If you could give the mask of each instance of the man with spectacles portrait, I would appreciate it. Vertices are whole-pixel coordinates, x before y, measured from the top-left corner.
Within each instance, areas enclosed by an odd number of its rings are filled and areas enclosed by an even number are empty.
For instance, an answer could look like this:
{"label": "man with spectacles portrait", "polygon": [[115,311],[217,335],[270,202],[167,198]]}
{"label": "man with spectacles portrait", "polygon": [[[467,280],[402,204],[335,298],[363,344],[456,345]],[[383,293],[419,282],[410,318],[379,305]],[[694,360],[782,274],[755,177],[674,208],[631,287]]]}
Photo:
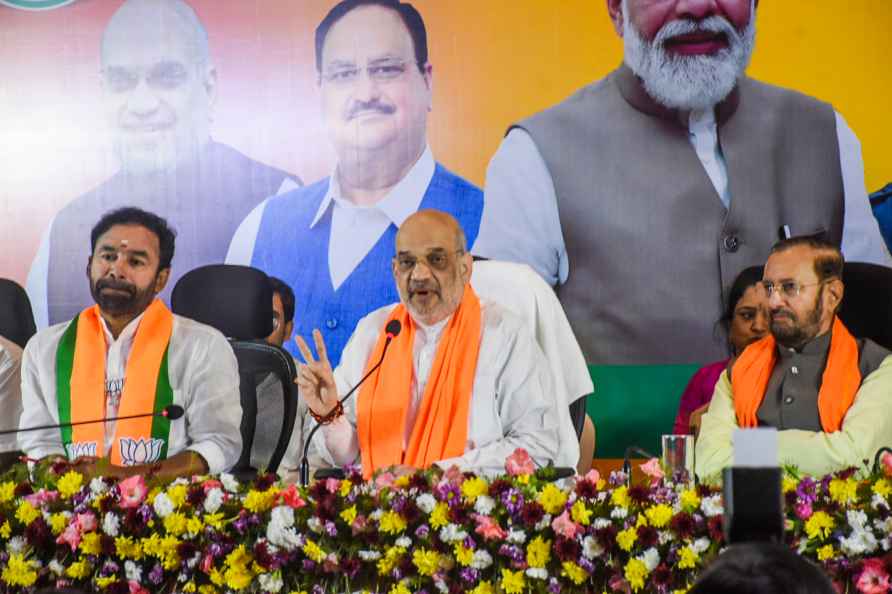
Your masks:
{"label": "man with spectacles portrait", "polygon": [[116,174],[91,191],[71,201],[56,214],[44,236],[28,278],[28,289],[39,327],[68,320],[92,301],[81,279],[81,262],[91,249],[85,240],[94,221],[105,211],[127,205],[136,205],[156,212],[182,231],[173,268],[176,272],[161,295],[165,301],[180,275],[198,266],[223,261],[232,236],[242,219],[265,198],[298,186],[301,181],[287,173],[254,160],[211,138],[211,123],[217,91],[217,70],[210,52],[207,32],[193,9],[183,0],[126,0],[112,16],[103,33],[100,50],[103,109],[108,119],[113,149],[120,167]]}
{"label": "man with spectacles portrait", "polygon": [[719,380],[708,411],[703,417],[696,449],[696,472],[702,479],[715,476],[732,461],[732,435],[735,427],[777,427],[780,463],[795,465],[803,473],[819,476],[850,467],[863,467],[871,462],[878,448],[892,444],[892,353],[869,339],[855,339],[836,314],[843,298],[843,255],[834,244],[812,237],[799,237],[781,241],[773,247],[764,269],[763,283],[770,320],[770,334],[747,347],[728,367]]}
{"label": "man with spectacles portrait", "polygon": [[[398,291],[388,277],[396,231],[409,215],[421,209],[436,209],[452,214],[462,226],[470,247],[475,243],[483,207],[482,191],[435,161],[427,141],[427,118],[432,106],[433,68],[429,60],[426,29],[422,17],[412,5],[396,0],[345,0],[335,5],[319,24],[315,36],[315,54],[322,113],[337,159],[332,175],[312,185],[265,201],[245,219],[233,239],[226,262],[254,266],[286,281],[297,293],[296,334],[309,335],[314,327],[325,329],[329,356],[334,366],[359,319],[374,309],[398,301]],[[285,343],[297,355],[292,341]]]}

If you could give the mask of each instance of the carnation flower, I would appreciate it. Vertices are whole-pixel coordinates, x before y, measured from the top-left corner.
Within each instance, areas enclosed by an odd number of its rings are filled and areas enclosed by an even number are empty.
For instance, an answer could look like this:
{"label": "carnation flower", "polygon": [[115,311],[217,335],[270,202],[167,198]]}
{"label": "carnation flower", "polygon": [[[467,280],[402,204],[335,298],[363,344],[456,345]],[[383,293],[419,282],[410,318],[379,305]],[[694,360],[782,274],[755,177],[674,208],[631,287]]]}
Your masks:
{"label": "carnation flower", "polygon": [[856,581],[856,586],[861,593],[868,594],[884,594],[890,591],[890,580],[883,561],[875,558],[864,560],[861,571]]}
{"label": "carnation flower", "polygon": [[525,475],[529,475],[535,473],[535,464],[527,452],[522,448],[517,448],[506,460],[505,467],[508,474],[512,476]]}
{"label": "carnation flower", "polygon": [[119,482],[117,486],[120,493],[119,502],[119,506],[126,509],[139,507],[145,499],[147,494],[147,488],[144,480],[141,475],[135,475]]}

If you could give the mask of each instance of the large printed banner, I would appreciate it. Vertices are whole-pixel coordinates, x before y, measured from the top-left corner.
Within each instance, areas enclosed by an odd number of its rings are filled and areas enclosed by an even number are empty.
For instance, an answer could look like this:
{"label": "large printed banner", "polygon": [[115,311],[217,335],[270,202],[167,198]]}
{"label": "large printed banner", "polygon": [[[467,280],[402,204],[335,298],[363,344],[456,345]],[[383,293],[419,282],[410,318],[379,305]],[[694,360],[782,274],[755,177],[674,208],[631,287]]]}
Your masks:
{"label": "large printed banner", "polygon": [[[155,2],[134,2],[120,13],[121,0],[6,0],[0,3],[0,275],[28,285],[39,326],[65,320],[91,302],[86,274],[90,227],[111,207],[133,204],[162,214],[178,229],[178,240],[172,281],[195,265],[224,261],[234,233],[264,198],[326,178],[345,151],[376,150],[357,130],[358,121],[395,111],[408,135],[397,140],[412,152],[419,126],[436,162],[468,182],[468,193],[484,186],[486,164],[511,123],[551,105],[615,68],[622,60],[622,42],[613,29],[604,3],[587,0],[415,0],[427,28],[430,69],[415,63],[416,55],[395,51],[372,63],[333,62],[317,72],[314,33],[333,0],[190,0],[159,12]],[[756,51],[749,72],[755,77],[831,101],[861,139],[869,191],[892,180],[892,120],[889,116],[892,76],[887,49],[892,7],[887,0],[863,0],[841,6],[837,0],[814,0],[805,11],[801,3],[764,0],[758,6]],[[369,99],[350,113],[337,90],[363,84],[385,88],[399,76],[415,76],[416,92]],[[368,21],[351,31],[334,31],[328,41],[347,53],[360,53],[367,36],[390,25],[367,15]],[[381,124],[381,142],[402,131]],[[293,239],[286,233],[266,239],[281,246]],[[313,251],[312,245],[294,245],[294,250]]]}

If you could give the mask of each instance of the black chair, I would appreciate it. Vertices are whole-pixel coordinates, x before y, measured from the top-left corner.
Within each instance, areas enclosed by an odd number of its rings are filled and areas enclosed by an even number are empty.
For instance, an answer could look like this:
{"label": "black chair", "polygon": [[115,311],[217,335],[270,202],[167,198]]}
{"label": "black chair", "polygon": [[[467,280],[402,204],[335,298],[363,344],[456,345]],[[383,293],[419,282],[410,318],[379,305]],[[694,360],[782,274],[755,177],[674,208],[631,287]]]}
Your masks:
{"label": "black chair", "polygon": [[846,262],[843,271],[843,280],[845,287],[844,296],[839,312],[840,318],[855,337],[868,338],[888,349],[892,349],[892,268],[874,264],[858,262]]}
{"label": "black chair", "polygon": [[15,281],[0,278],[0,335],[24,348],[27,342],[36,332],[36,328],[30,301],[24,289]]}
{"label": "black chair", "polygon": [[190,318],[218,329],[228,338],[238,361],[240,381],[240,395],[242,410],[241,432],[243,443],[241,456],[230,472],[243,479],[255,475],[257,470],[251,466],[251,454],[257,427],[257,385],[271,373],[277,377],[282,387],[284,413],[277,443],[267,466],[267,471],[276,472],[289,444],[297,416],[297,389],[294,383],[296,370],[293,358],[282,348],[266,343],[265,338],[273,331],[272,291],[268,278],[262,271],[250,267],[230,265],[209,265],[192,270],[179,279],[171,294],[172,312]]}

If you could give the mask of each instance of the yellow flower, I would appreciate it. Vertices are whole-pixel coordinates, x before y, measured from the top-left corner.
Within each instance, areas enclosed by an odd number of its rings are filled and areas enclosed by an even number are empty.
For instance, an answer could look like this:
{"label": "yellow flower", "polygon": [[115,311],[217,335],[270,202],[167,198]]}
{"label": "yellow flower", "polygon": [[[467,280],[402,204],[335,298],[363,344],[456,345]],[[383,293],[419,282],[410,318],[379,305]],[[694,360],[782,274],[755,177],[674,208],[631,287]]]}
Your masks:
{"label": "yellow flower", "polygon": [[872,487],[872,492],[886,499],[892,492],[892,486],[886,478],[878,480]]}
{"label": "yellow flower", "polygon": [[190,581],[189,581],[182,587],[182,591],[186,593],[191,593],[196,591],[196,587],[194,582]]}
{"label": "yellow flower", "polygon": [[0,575],[0,579],[7,584],[13,586],[21,586],[28,587],[34,584],[38,576],[37,569],[38,565],[33,561],[25,559],[23,555],[19,554],[12,554],[8,560],[6,566]]}
{"label": "yellow flower", "polygon": [[64,531],[68,524],[68,517],[64,513],[58,512],[50,515],[49,520],[49,524],[53,535],[59,535]]}
{"label": "yellow flower", "polygon": [[69,498],[80,490],[83,484],[83,476],[79,473],[75,471],[69,471],[58,480],[57,488],[63,498]]}
{"label": "yellow flower", "polygon": [[407,524],[404,518],[398,513],[391,511],[386,511],[381,518],[379,528],[383,532],[389,534],[401,534],[405,529]]}
{"label": "yellow flower", "polygon": [[400,488],[404,488],[408,486],[410,478],[410,476],[406,474],[399,477],[394,481],[394,485]]}
{"label": "yellow flower", "polygon": [[492,584],[488,581],[481,581],[474,589],[470,590],[468,594],[495,594],[495,590]]}
{"label": "yellow flower", "polygon": [[16,484],[10,481],[4,481],[0,486],[0,503],[6,503],[10,501],[14,498],[14,495]]}
{"label": "yellow flower", "polygon": [[817,549],[817,557],[819,561],[824,561],[833,557],[835,553],[833,546],[832,547],[831,543]]}
{"label": "yellow flower", "polygon": [[857,491],[858,483],[854,479],[850,478],[845,480],[839,479],[835,479],[830,482],[829,489],[832,500],[842,505],[856,501],[857,497]]}
{"label": "yellow flower", "polygon": [[199,594],[218,594],[217,589],[212,586],[208,584],[203,585],[198,588]]}
{"label": "yellow flower", "polygon": [[394,584],[388,592],[388,594],[412,594],[412,592],[403,582],[399,582],[396,584]]}
{"label": "yellow flower", "polygon": [[439,569],[439,554],[435,551],[422,548],[423,549],[417,549],[413,552],[412,559],[413,564],[417,567],[420,574],[426,576],[431,576]]}
{"label": "yellow flower", "polygon": [[826,539],[830,534],[835,525],[833,518],[823,511],[817,511],[805,522],[805,529],[810,541],[820,537],[820,541]]}
{"label": "yellow flower", "polygon": [[551,541],[544,539],[539,535],[534,538],[527,546],[526,550],[527,554],[527,563],[530,567],[537,568],[544,568],[550,560],[551,554]]}
{"label": "yellow flower", "polygon": [[186,501],[187,493],[187,486],[183,484],[178,484],[170,487],[167,491],[168,496],[175,508],[179,508]]}
{"label": "yellow flower", "polygon": [[523,590],[525,586],[525,579],[522,571],[512,571],[503,567],[501,571],[500,588],[507,594],[520,594]]}
{"label": "yellow flower", "polygon": [[23,525],[28,525],[35,519],[40,516],[40,512],[29,503],[26,501],[22,501],[17,510],[15,516]]}
{"label": "yellow flower", "polygon": [[236,590],[241,590],[250,585],[253,575],[250,568],[253,558],[246,550],[244,545],[240,545],[228,554],[225,560],[226,569],[223,576],[227,587]]}
{"label": "yellow flower", "polygon": [[561,511],[565,504],[567,499],[567,494],[552,483],[548,483],[539,494],[537,500],[540,503],[547,513],[554,515]]}
{"label": "yellow flower", "polygon": [[103,590],[109,586],[113,583],[118,580],[118,577],[114,575],[110,575],[112,576],[100,577],[95,578],[95,582],[98,587]]}
{"label": "yellow flower", "polygon": [[648,526],[648,522],[647,518],[645,514],[641,513],[642,514],[638,514],[636,521],[635,528],[638,528],[644,526]]}
{"label": "yellow flower", "polygon": [[464,546],[461,542],[454,545],[454,555],[459,564],[466,567],[470,565],[473,559],[473,550]]}
{"label": "yellow flower", "polygon": [[355,505],[353,505],[348,508],[343,510],[339,515],[348,525],[352,525],[357,516],[357,510]]}
{"label": "yellow flower", "polygon": [[681,506],[685,511],[692,512],[699,508],[701,500],[695,489],[687,489],[681,492],[680,497]]}
{"label": "yellow flower", "polygon": [[384,557],[378,560],[377,565],[378,571],[380,575],[385,575],[391,572],[391,571],[400,560],[405,551],[403,547],[394,546],[389,548],[385,553]]}
{"label": "yellow flower", "polygon": [[217,568],[213,568],[209,574],[209,578],[213,584],[218,586],[222,586],[225,581],[222,573]]}
{"label": "yellow flower", "polygon": [[352,481],[345,479],[340,483],[339,493],[341,497],[345,497],[349,494],[352,487]]}
{"label": "yellow flower", "polygon": [[163,519],[163,524],[166,531],[175,536],[181,536],[186,530],[187,522],[185,516],[179,512],[175,512],[170,514]]}
{"label": "yellow flower", "polygon": [[649,573],[646,564],[639,559],[634,558],[629,560],[625,567],[624,574],[635,593],[644,587],[645,579]]}
{"label": "yellow flower", "polygon": [[629,528],[618,533],[616,539],[617,542],[621,549],[625,551],[630,551],[637,538],[637,530],[634,528]]}
{"label": "yellow flower", "polygon": [[584,502],[580,499],[575,502],[571,508],[571,517],[573,521],[585,526],[589,525],[591,520],[592,510],[586,508]]}
{"label": "yellow flower", "polygon": [[223,526],[224,522],[224,517],[222,513],[216,513],[212,514],[206,514],[204,517],[204,522],[217,530],[221,530]]}
{"label": "yellow flower", "polygon": [[446,504],[442,502],[437,502],[430,515],[430,524],[432,528],[437,529],[447,525],[449,523],[448,516],[448,508]]}
{"label": "yellow flower", "polygon": [[567,561],[562,564],[562,575],[567,577],[577,585],[582,584],[588,577],[586,571],[574,562],[570,561]]}
{"label": "yellow flower", "polygon": [[5,539],[9,538],[12,530],[9,521],[5,521],[1,527],[0,525],[0,536]]}
{"label": "yellow flower", "polygon": [[132,538],[125,536],[119,536],[115,538],[115,543],[117,555],[123,559],[130,559],[139,560],[143,554],[141,545]]}
{"label": "yellow flower", "polygon": [[311,539],[307,539],[307,540],[303,547],[303,551],[308,558],[318,563],[322,562],[326,555],[323,549]]}
{"label": "yellow flower", "polygon": [[666,526],[672,518],[673,514],[672,508],[665,504],[658,504],[646,510],[645,514],[653,527],[658,528],[662,528]]}
{"label": "yellow flower", "polygon": [[85,554],[90,555],[96,555],[100,554],[102,550],[100,533],[92,532],[83,535],[82,539],[79,546],[80,550]]}
{"label": "yellow flower", "polygon": [[793,477],[789,475],[784,475],[782,482],[782,489],[783,493],[791,492],[796,490],[798,486],[798,481]]}
{"label": "yellow flower", "polygon": [[488,485],[486,481],[478,476],[464,481],[461,486],[461,491],[464,498],[469,504],[474,504],[479,496],[487,494],[488,490]]}
{"label": "yellow flower", "polygon": [[680,569],[693,569],[699,560],[699,554],[689,546],[684,546],[679,552],[679,559],[676,566]]}
{"label": "yellow flower", "polygon": [[611,502],[614,506],[627,508],[631,505],[631,500],[628,494],[627,487],[623,485],[614,490],[611,496]]}
{"label": "yellow flower", "polygon": [[278,494],[277,490],[271,488],[263,493],[252,489],[246,496],[243,504],[244,508],[254,513],[261,513],[270,509],[273,505]]}
{"label": "yellow flower", "polygon": [[80,560],[71,564],[66,568],[65,573],[68,576],[75,579],[85,579],[92,573],[92,569],[89,563],[84,560]]}
{"label": "yellow flower", "polygon": [[199,517],[194,516],[187,519],[187,532],[191,534],[195,535],[199,534],[202,530],[204,525],[202,521]]}

